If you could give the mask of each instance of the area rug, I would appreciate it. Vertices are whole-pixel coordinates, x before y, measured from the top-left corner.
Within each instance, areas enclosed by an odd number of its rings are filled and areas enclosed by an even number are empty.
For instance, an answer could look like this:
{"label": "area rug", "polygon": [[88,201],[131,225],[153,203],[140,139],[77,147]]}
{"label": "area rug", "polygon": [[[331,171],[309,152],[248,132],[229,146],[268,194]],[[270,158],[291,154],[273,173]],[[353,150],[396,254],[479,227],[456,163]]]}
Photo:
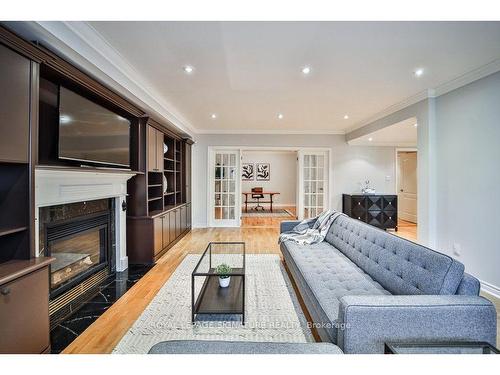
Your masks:
{"label": "area rug", "polygon": [[248,212],[245,212],[244,207],[242,211],[242,216],[245,217],[289,217],[294,220],[295,216],[291,212],[285,209],[279,209],[281,208],[273,209],[273,213],[268,209],[267,208],[263,210],[252,210],[249,206]]}
{"label": "area rug", "polygon": [[114,349],[112,353],[147,353],[154,344],[167,340],[210,340],[276,342],[314,342],[313,337],[307,325],[307,321],[302,311],[288,276],[281,263],[279,256],[274,254],[256,255],[246,255],[246,321],[244,326],[239,320],[227,321],[199,321],[192,325],[191,320],[191,273],[199,259],[199,255],[187,255],[183,261],[137,320]]}

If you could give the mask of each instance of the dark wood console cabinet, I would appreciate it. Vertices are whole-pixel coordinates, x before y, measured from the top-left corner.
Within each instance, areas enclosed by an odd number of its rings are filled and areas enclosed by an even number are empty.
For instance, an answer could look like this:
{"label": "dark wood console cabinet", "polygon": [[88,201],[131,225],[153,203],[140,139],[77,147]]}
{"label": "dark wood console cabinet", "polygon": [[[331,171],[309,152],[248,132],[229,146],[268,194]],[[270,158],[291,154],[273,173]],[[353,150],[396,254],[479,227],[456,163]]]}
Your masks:
{"label": "dark wood console cabinet", "polygon": [[397,225],[398,221],[397,214],[397,195],[379,195],[347,194],[343,194],[343,213],[351,217],[367,223],[376,227],[383,229],[395,229],[397,232]]}
{"label": "dark wood console cabinet", "polygon": [[38,258],[30,260],[14,260],[0,264],[0,354],[33,354],[46,353],[50,351],[48,306],[49,302],[49,268],[52,258]]}

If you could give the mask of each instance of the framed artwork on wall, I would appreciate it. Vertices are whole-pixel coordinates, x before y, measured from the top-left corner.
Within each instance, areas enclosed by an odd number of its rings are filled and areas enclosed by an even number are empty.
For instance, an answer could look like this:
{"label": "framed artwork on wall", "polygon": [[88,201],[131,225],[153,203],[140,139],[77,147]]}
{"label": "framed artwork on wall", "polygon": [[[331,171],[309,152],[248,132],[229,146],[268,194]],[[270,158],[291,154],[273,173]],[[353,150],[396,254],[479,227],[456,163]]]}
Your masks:
{"label": "framed artwork on wall", "polygon": [[256,166],[256,180],[261,181],[269,181],[270,179],[270,164],[268,163],[257,163]]}
{"label": "framed artwork on wall", "polygon": [[242,163],[242,181],[253,181],[254,179],[254,164],[252,163]]}

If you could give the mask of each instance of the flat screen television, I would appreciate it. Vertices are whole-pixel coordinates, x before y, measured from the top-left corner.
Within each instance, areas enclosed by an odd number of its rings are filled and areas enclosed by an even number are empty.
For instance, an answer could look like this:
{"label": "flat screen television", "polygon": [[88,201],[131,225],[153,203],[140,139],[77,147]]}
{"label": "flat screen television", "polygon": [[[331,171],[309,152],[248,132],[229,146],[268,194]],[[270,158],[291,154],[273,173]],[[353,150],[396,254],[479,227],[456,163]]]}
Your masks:
{"label": "flat screen television", "polygon": [[69,160],[95,163],[113,166],[130,167],[129,149],[130,141],[130,121],[79,95],[61,86],[59,94],[59,158]]}

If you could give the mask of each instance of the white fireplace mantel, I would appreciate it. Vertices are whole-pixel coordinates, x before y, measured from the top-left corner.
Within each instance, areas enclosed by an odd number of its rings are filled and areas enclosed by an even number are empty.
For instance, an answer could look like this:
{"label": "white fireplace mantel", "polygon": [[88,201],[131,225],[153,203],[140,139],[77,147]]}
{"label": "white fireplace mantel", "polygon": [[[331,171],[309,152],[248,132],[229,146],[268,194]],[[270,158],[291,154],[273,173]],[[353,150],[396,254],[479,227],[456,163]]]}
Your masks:
{"label": "white fireplace mantel", "polygon": [[56,205],[86,201],[110,198],[115,199],[116,235],[116,271],[125,271],[128,267],[128,261],[126,250],[126,211],[122,210],[122,203],[126,201],[127,189],[127,181],[137,173],[122,171],[72,169],[68,168],[47,168],[43,167],[35,169],[35,254],[39,255],[39,208]]}

